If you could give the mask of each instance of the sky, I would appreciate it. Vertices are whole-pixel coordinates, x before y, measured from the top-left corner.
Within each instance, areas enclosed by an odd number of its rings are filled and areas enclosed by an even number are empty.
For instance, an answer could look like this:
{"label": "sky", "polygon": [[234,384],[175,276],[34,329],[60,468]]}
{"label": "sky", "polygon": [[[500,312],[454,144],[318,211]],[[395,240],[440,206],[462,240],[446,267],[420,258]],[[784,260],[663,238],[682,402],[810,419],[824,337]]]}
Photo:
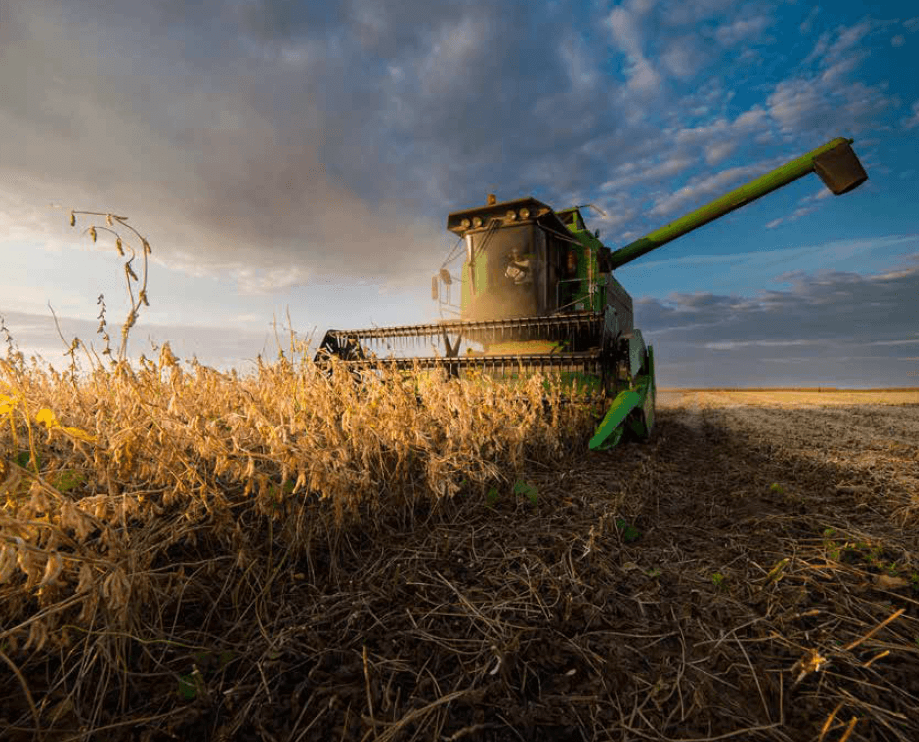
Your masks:
{"label": "sky", "polygon": [[[277,357],[274,323],[286,348],[290,329],[316,344],[325,330],[434,321],[430,282],[455,243],[445,228],[448,212],[483,204],[489,192],[504,201],[531,195],[559,209],[592,202],[607,214],[588,212],[589,225],[614,250],[837,136],[849,137],[870,178],[857,190],[836,198],[812,174],[615,271],[634,299],[636,322],[655,349],[660,387],[772,386],[919,387],[919,75],[919,8],[913,0],[740,2],[736,0],[511,1],[265,0],[140,1],[59,0],[55,3],[0,1],[0,315],[19,349],[63,369],[73,336],[100,350],[99,296],[114,340],[130,308],[123,265],[102,218],[69,224],[70,209],[120,214],[150,242],[146,307],[142,307],[127,348],[132,359],[167,340],[177,358],[249,372],[258,356]],[[140,275],[143,254],[133,234],[120,230],[138,253],[132,267]],[[96,243],[84,230],[99,225]]]}

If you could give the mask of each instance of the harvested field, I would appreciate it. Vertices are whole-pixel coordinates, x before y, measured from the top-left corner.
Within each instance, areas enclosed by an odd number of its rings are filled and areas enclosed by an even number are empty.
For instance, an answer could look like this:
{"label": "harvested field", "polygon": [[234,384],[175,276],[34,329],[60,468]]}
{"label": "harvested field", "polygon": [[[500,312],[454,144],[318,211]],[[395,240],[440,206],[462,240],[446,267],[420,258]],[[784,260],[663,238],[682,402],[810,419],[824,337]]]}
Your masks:
{"label": "harvested field", "polygon": [[[45,739],[378,740],[919,740],[919,394],[882,407],[876,399],[823,404],[823,394],[790,400],[774,393],[660,392],[655,439],[593,455],[574,445],[565,459],[552,461],[527,449],[520,477],[527,485],[515,496],[509,482],[490,493],[466,487],[450,498],[423,498],[388,509],[360,500],[359,518],[337,522],[320,508],[310,511],[314,523],[290,528],[236,485],[209,507],[190,510],[185,499],[163,504],[159,520],[110,532],[134,539],[97,612],[77,614],[69,598],[23,601],[25,578],[0,585],[4,642],[50,612],[74,611],[39,650],[1,644],[0,738],[26,740],[43,728]],[[128,590],[131,599],[118,615],[111,594]],[[186,459],[206,470],[205,446]],[[488,471],[510,466],[498,451]],[[3,535],[12,534],[8,506]]]}

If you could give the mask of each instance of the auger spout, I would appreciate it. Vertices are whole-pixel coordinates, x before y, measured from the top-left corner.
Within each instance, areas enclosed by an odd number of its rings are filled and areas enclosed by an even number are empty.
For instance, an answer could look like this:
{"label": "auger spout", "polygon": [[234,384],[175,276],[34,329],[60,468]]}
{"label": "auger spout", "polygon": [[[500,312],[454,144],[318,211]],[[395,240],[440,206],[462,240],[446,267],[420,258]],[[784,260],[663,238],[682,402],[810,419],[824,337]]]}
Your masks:
{"label": "auger spout", "polygon": [[852,190],[869,178],[851,147],[854,140],[838,137],[824,145],[730,192],[710,203],[654,231],[611,253],[610,268],[615,269],[661,246],[741,207],[812,172],[816,172],[831,191],[836,195],[841,195]]}

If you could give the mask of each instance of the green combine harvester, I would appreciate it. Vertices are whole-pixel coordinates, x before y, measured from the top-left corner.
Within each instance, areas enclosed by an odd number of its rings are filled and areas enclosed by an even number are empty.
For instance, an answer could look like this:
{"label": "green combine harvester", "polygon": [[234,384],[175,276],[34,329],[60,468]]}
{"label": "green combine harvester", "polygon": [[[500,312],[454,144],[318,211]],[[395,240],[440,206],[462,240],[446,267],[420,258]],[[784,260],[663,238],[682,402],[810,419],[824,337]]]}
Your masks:
{"label": "green combine harvester", "polygon": [[[466,248],[461,272],[459,318],[426,324],[326,332],[316,355],[317,363],[334,354],[359,371],[379,363],[403,368],[443,368],[455,378],[470,370],[512,378],[535,372],[555,372],[607,395],[613,402],[588,445],[593,451],[614,447],[627,431],[640,440],[650,437],[654,424],[655,392],[654,353],[633,323],[633,300],[612,274],[617,268],[814,171],[836,196],[850,192],[869,177],[851,147],[852,139],[838,138],[736,189],[673,222],[615,251],[603,245],[585,223],[580,205],[558,211],[532,197],[499,203],[492,194],[485,205],[448,214],[447,229],[457,235]],[[372,349],[387,349],[413,342],[435,343],[435,355],[380,358]],[[445,267],[432,279],[432,298],[450,312],[449,291],[456,280]]]}

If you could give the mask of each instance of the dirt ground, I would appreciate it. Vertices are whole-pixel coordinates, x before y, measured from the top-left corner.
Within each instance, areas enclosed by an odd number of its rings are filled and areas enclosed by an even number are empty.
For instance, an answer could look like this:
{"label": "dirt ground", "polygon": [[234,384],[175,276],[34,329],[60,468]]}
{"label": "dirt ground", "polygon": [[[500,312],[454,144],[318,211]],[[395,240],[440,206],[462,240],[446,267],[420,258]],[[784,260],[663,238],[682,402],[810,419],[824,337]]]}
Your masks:
{"label": "dirt ground", "polygon": [[[433,517],[427,528],[358,549],[349,566],[354,570],[351,607],[313,639],[315,646],[337,646],[351,669],[329,668],[325,688],[309,700],[305,690],[277,738],[552,740],[919,740],[919,434],[919,397],[851,401],[814,395],[789,400],[773,393],[664,393],[654,441],[576,458],[565,471],[532,472],[528,480],[539,488],[539,507],[508,500],[489,508],[465,506]],[[382,687],[370,721],[366,678]],[[264,728],[285,717],[271,706]],[[365,677],[360,653],[365,646],[372,660]],[[292,641],[306,641],[293,627]],[[250,738],[266,738],[248,726]]]}
{"label": "dirt ground", "polygon": [[[534,497],[503,493],[491,503],[468,498],[406,518],[391,516],[316,549],[293,568],[253,614],[253,624],[221,628],[228,664],[171,648],[158,649],[158,667],[196,675],[197,692],[177,701],[168,675],[137,672],[127,688],[111,685],[129,709],[92,739],[339,740],[809,740],[919,740],[919,396],[732,392],[661,392],[654,439],[575,457],[563,469],[546,470],[534,461],[527,476]],[[166,606],[192,642],[198,630],[216,633],[220,596],[203,596],[199,605]],[[141,668],[142,647],[130,653]]]}

